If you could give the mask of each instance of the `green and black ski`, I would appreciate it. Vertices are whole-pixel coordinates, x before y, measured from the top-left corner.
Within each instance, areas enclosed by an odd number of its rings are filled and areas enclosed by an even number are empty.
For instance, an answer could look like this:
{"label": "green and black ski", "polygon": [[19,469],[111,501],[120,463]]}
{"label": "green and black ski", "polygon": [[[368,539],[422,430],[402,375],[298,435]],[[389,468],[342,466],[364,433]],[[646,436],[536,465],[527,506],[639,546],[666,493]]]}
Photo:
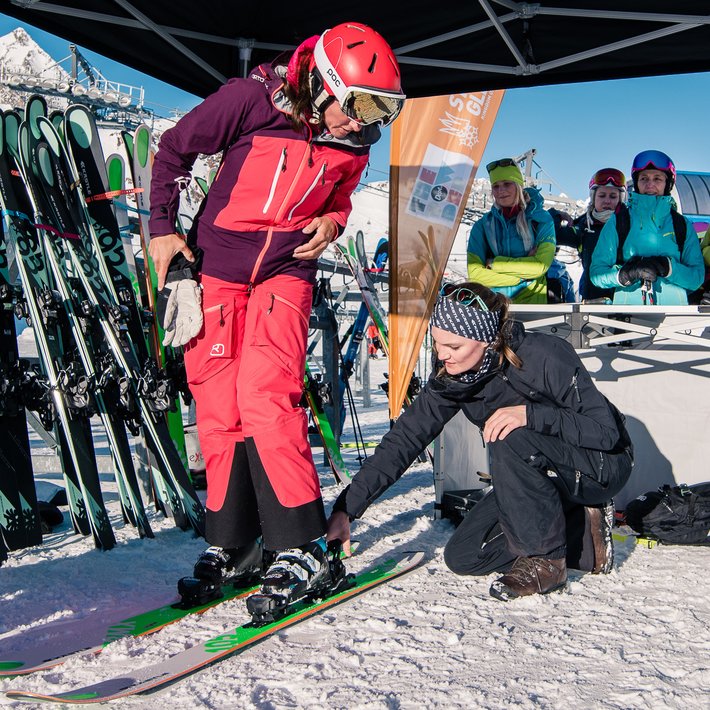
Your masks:
{"label": "green and black ski", "polygon": [[[164,481],[170,486],[170,505],[178,525],[182,528],[192,526],[199,535],[204,534],[204,509],[192,486],[186,469],[178,455],[165,422],[164,413],[170,406],[169,394],[150,375],[145,373],[136,352],[126,324],[126,308],[116,293],[101,250],[101,245],[88,217],[80,191],[75,189],[78,181],[54,127],[47,119],[38,116],[36,123],[41,136],[34,152],[33,168],[37,169],[37,178],[52,208],[59,232],[66,234],[75,234],[79,238],[63,240],[67,258],[61,265],[65,279],[73,276],[81,287],[111,353],[118,373],[122,376],[126,393],[135,404],[150,448],[155,456]],[[54,235],[53,243],[60,238]]]}
{"label": "green and black ski", "polygon": [[15,308],[19,295],[11,275],[11,261],[12,251],[8,232],[0,220],[0,430],[2,434],[0,438],[0,539],[7,550],[15,550],[39,544],[42,539],[41,526],[37,508],[26,416],[24,391],[26,364],[19,361],[15,320]]}
{"label": "green and black ski", "polygon": [[18,690],[10,690],[6,692],[7,697],[16,700],[39,700],[56,703],[79,704],[94,704],[159,689],[197,671],[240,652],[284,629],[358,596],[415,569],[425,559],[422,551],[404,554],[349,578],[344,587],[323,599],[298,601],[288,609],[288,613],[275,621],[260,626],[250,622],[235,628],[231,628],[220,634],[174,655],[162,662],[100,681],[91,685],[66,692],[42,693]]}
{"label": "green and black ski", "polygon": [[15,247],[19,275],[24,294],[24,308],[33,328],[43,372],[47,380],[47,396],[38,406],[37,412],[46,429],[54,428],[59,449],[72,522],[75,530],[85,535],[93,534],[97,547],[110,549],[115,542],[102,498],[89,420],[91,413],[90,383],[73,346],[69,322],[46,260],[43,244],[44,236],[49,228],[30,195],[21,163],[19,142],[20,118],[15,112],[4,112],[0,140],[0,191],[5,229]]}

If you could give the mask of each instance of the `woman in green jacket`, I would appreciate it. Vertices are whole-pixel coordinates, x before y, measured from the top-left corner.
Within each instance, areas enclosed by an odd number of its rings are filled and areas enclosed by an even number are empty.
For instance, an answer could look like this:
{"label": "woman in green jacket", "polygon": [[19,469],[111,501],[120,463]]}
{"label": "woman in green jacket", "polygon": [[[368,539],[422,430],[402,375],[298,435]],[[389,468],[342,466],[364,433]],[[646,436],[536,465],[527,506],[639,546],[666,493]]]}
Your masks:
{"label": "woman in green jacket", "polygon": [[514,303],[540,304],[548,302],[546,274],[554,258],[556,247],[554,221],[544,207],[544,200],[536,188],[524,188],[524,180],[520,169],[513,159],[505,158],[487,164],[495,206],[473,225],[468,242],[467,255],[469,279],[504,295]]}

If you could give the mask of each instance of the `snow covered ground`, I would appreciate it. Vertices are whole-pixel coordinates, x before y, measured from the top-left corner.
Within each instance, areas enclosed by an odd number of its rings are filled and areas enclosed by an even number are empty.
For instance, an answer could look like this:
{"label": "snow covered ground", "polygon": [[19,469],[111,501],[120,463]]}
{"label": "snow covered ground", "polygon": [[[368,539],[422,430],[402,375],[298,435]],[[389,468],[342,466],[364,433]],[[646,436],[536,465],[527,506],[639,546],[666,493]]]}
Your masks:
{"label": "snow covered ground", "polygon": [[[157,694],[116,701],[113,708],[155,708],[168,703],[174,708],[348,708],[620,708],[708,708],[710,681],[710,610],[710,548],[639,547],[629,542],[617,544],[615,570],[603,578],[572,573],[569,592],[504,604],[489,597],[488,588],[493,578],[457,578],[443,565],[442,550],[453,529],[449,521],[433,519],[434,496],[431,465],[418,463],[353,526],[361,547],[348,565],[355,571],[401,550],[423,550],[428,557],[422,567],[404,577],[273,636],[257,646],[190,677]],[[0,571],[0,648],[8,648],[12,634],[50,621],[79,617],[92,612],[110,616],[171,597],[177,577],[188,574],[204,542],[174,528],[154,513],[150,516],[156,539],[140,541],[132,528],[123,526],[110,474],[103,474],[111,516],[119,543],[111,552],[96,552],[91,541],[72,534],[67,521],[46,538],[43,546],[13,553]],[[156,661],[247,620],[243,602],[233,601],[145,638],[116,641],[98,657],[84,656],[48,672],[0,682],[0,690],[66,691]],[[386,400],[375,388],[382,380],[387,361],[372,361],[373,407],[358,410],[366,438],[378,439],[387,429]],[[328,470],[322,469],[323,492],[328,508],[339,490]],[[0,706],[33,708],[32,704],[12,702],[0,694]],[[343,449],[353,469],[356,465],[354,449]],[[49,473],[42,479],[57,481],[58,475]]]}

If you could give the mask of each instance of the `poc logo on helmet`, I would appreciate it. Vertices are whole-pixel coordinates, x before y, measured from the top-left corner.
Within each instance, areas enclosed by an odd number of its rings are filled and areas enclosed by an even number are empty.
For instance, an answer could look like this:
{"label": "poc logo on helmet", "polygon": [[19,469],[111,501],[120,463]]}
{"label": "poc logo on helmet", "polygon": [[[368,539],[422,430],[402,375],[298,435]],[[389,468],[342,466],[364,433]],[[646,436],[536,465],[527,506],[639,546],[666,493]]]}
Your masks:
{"label": "poc logo on helmet", "polygon": [[327,76],[331,79],[333,84],[338,87],[342,86],[341,85],[341,82],[334,69],[332,68],[328,68],[327,72]]}

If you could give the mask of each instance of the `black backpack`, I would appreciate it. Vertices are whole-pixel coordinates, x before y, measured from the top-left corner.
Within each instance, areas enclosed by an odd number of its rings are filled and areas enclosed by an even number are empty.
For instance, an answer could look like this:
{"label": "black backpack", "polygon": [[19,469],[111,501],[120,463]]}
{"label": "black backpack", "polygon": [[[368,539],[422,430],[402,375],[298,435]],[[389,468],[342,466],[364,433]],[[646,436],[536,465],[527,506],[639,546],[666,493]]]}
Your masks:
{"label": "black backpack", "polygon": [[[628,207],[622,203],[616,217],[616,227],[618,236],[617,259],[616,263],[620,265],[624,264],[626,260],[623,255],[623,247],[630,230],[630,213]],[[687,234],[687,223],[684,217],[676,210],[672,208],[670,210],[676,242],[681,258]]]}
{"label": "black backpack", "polygon": [[683,484],[676,486],[664,485],[657,490],[638,497],[629,503],[626,509],[626,523],[639,534],[667,544],[700,545],[710,545],[710,482],[689,486]]}

